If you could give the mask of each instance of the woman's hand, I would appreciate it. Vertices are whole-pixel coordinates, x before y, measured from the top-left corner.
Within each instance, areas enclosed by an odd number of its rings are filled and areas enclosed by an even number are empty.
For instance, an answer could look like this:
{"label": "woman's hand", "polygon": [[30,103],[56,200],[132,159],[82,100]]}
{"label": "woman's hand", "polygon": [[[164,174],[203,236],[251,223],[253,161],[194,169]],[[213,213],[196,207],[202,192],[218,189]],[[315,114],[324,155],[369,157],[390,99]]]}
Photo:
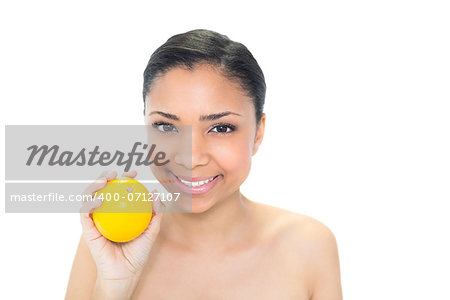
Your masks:
{"label": "woman's hand", "polygon": [[[91,217],[91,213],[93,209],[99,207],[102,202],[101,198],[83,203],[80,215],[82,227],[82,235],[88,247],[97,267],[97,281],[94,290],[94,294],[105,296],[104,292],[108,291],[115,297],[120,298],[126,295],[131,296],[149,256],[150,251],[155,240],[159,232],[160,225],[164,210],[164,205],[159,201],[153,201],[153,216],[149,225],[143,233],[133,240],[125,243],[119,243],[113,242],[105,238],[97,229]],[[117,172],[104,172],[86,189],[84,193],[93,196],[95,192],[103,188],[107,182],[116,178]],[[133,178],[137,175],[136,171],[125,173],[122,176]]]}

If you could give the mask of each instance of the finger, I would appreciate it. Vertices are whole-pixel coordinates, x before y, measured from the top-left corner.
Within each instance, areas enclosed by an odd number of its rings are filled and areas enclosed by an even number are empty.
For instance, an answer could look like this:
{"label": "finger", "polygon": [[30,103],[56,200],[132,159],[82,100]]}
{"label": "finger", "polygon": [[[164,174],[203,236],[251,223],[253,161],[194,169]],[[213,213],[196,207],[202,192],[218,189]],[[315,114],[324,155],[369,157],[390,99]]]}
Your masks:
{"label": "finger", "polygon": [[137,171],[135,170],[131,170],[133,171],[124,172],[122,175],[122,177],[124,177],[135,178],[137,175]]}
{"label": "finger", "polygon": [[103,187],[106,182],[106,175],[111,171],[103,171],[91,184],[87,186],[83,193],[87,195],[90,195],[95,191]]}
{"label": "finger", "polygon": [[[107,185],[107,181],[106,177],[102,177],[104,178],[99,178],[97,179],[87,187],[83,193],[84,195],[93,196],[94,193],[100,190]],[[85,202],[85,199],[83,199],[83,202]]]}
{"label": "finger", "polygon": [[87,240],[92,240],[100,236],[101,235],[99,231],[97,229],[90,215],[91,211],[96,208],[102,205],[102,199],[98,198],[96,198],[92,201],[88,201],[84,203],[80,210],[80,219],[82,227],[82,231]]}
{"label": "finger", "polygon": [[117,177],[117,172],[115,171],[113,171],[108,173],[107,172],[106,176],[105,176],[108,181],[113,180]]}
{"label": "finger", "polygon": [[109,180],[112,180],[116,178],[117,174],[117,172],[116,171],[106,170],[101,173],[97,179],[107,178],[105,179]]}
{"label": "finger", "polygon": [[107,174],[111,172],[111,170],[106,170],[102,172],[101,172],[99,176],[96,178],[99,179],[105,177]]}
{"label": "finger", "polygon": [[[152,208],[152,218],[150,223],[148,227],[147,228],[148,230],[151,226],[152,221],[153,222],[157,222],[161,220],[164,214],[165,210],[166,209],[164,204],[160,201],[159,196],[158,198],[152,199],[151,198]],[[152,194],[158,193],[158,190],[154,189],[151,193]],[[159,216],[156,220],[154,219],[158,216]]]}
{"label": "finger", "polygon": [[[166,208],[164,204],[160,201],[160,197],[156,197],[158,198],[152,199],[153,211],[157,214],[162,214],[164,213]],[[151,194],[154,194],[159,192],[155,189],[156,190],[153,190]]]}
{"label": "finger", "polygon": [[150,241],[150,243],[153,243],[156,239],[159,233],[161,224],[164,214],[164,207],[159,200],[153,202],[156,209],[157,213],[152,216],[150,223],[144,232],[143,235],[147,237]]}
{"label": "finger", "polygon": [[105,186],[108,180],[113,180],[117,176],[117,172],[108,170],[102,172],[97,179],[96,179],[87,187],[83,193],[83,194],[87,195],[91,195]]}
{"label": "finger", "polygon": [[102,202],[102,198],[91,198],[91,200],[88,200],[84,201],[80,209],[80,213],[90,214],[94,209],[101,206],[103,201]]}
{"label": "finger", "polygon": [[98,230],[95,225],[92,219],[88,216],[85,220],[83,216],[81,219],[82,227],[82,235],[88,244],[92,242],[97,240],[102,237],[102,235]]}

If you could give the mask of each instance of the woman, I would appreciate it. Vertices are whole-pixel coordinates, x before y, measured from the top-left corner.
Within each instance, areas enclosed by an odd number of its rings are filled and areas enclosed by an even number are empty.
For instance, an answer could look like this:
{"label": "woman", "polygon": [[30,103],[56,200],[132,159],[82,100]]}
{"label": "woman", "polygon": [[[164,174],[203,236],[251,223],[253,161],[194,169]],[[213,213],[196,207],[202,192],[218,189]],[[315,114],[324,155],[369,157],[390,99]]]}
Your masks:
{"label": "woman", "polygon": [[[256,153],[263,139],[266,118],[263,109],[265,93],[265,83],[263,74],[255,59],[245,46],[215,32],[204,30],[194,30],[171,38],[153,54],[144,73],[144,97],[146,122],[160,132],[175,134],[184,125],[192,126],[192,153],[189,159],[176,159],[166,168],[174,178],[192,190],[192,213],[164,213],[160,205],[147,230],[133,241],[123,244],[115,244],[102,237],[95,227],[88,213],[81,213],[83,233],[75,258],[65,299],[299,299],[332,300],[342,299],[338,253],[334,235],[325,225],[310,217],[251,201],[240,193],[240,187],[249,174],[252,156]],[[113,172],[103,174],[86,190],[93,194],[118,175]],[[135,171],[123,175],[135,178]],[[189,173],[193,178],[182,177]]]}

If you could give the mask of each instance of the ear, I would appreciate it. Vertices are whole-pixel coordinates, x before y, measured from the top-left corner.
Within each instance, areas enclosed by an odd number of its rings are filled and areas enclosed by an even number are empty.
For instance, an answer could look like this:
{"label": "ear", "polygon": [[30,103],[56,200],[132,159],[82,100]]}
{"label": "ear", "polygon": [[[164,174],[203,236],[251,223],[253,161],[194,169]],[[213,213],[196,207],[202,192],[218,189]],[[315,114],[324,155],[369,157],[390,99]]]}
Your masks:
{"label": "ear", "polygon": [[253,148],[252,156],[255,155],[262,141],[264,136],[265,126],[265,121],[266,117],[265,113],[262,113],[260,121],[258,125],[258,126],[255,137]]}

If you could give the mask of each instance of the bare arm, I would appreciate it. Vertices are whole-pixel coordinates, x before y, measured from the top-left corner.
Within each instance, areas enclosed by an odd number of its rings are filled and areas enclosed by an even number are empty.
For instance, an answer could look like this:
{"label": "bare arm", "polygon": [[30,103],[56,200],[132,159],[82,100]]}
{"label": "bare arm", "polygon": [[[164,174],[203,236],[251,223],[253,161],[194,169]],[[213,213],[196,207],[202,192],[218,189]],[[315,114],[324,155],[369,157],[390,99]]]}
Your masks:
{"label": "bare arm", "polygon": [[79,299],[90,299],[96,281],[97,273],[96,266],[84,239],[81,237],[72,267],[69,280],[65,298],[66,300]]}
{"label": "bare arm", "polygon": [[342,300],[342,292],[340,274],[340,267],[337,243],[334,234],[325,225],[321,224],[314,231],[315,238],[313,242],[311,243],[309,253],[311,258],[313,279],[312,296],[311,300]]}

